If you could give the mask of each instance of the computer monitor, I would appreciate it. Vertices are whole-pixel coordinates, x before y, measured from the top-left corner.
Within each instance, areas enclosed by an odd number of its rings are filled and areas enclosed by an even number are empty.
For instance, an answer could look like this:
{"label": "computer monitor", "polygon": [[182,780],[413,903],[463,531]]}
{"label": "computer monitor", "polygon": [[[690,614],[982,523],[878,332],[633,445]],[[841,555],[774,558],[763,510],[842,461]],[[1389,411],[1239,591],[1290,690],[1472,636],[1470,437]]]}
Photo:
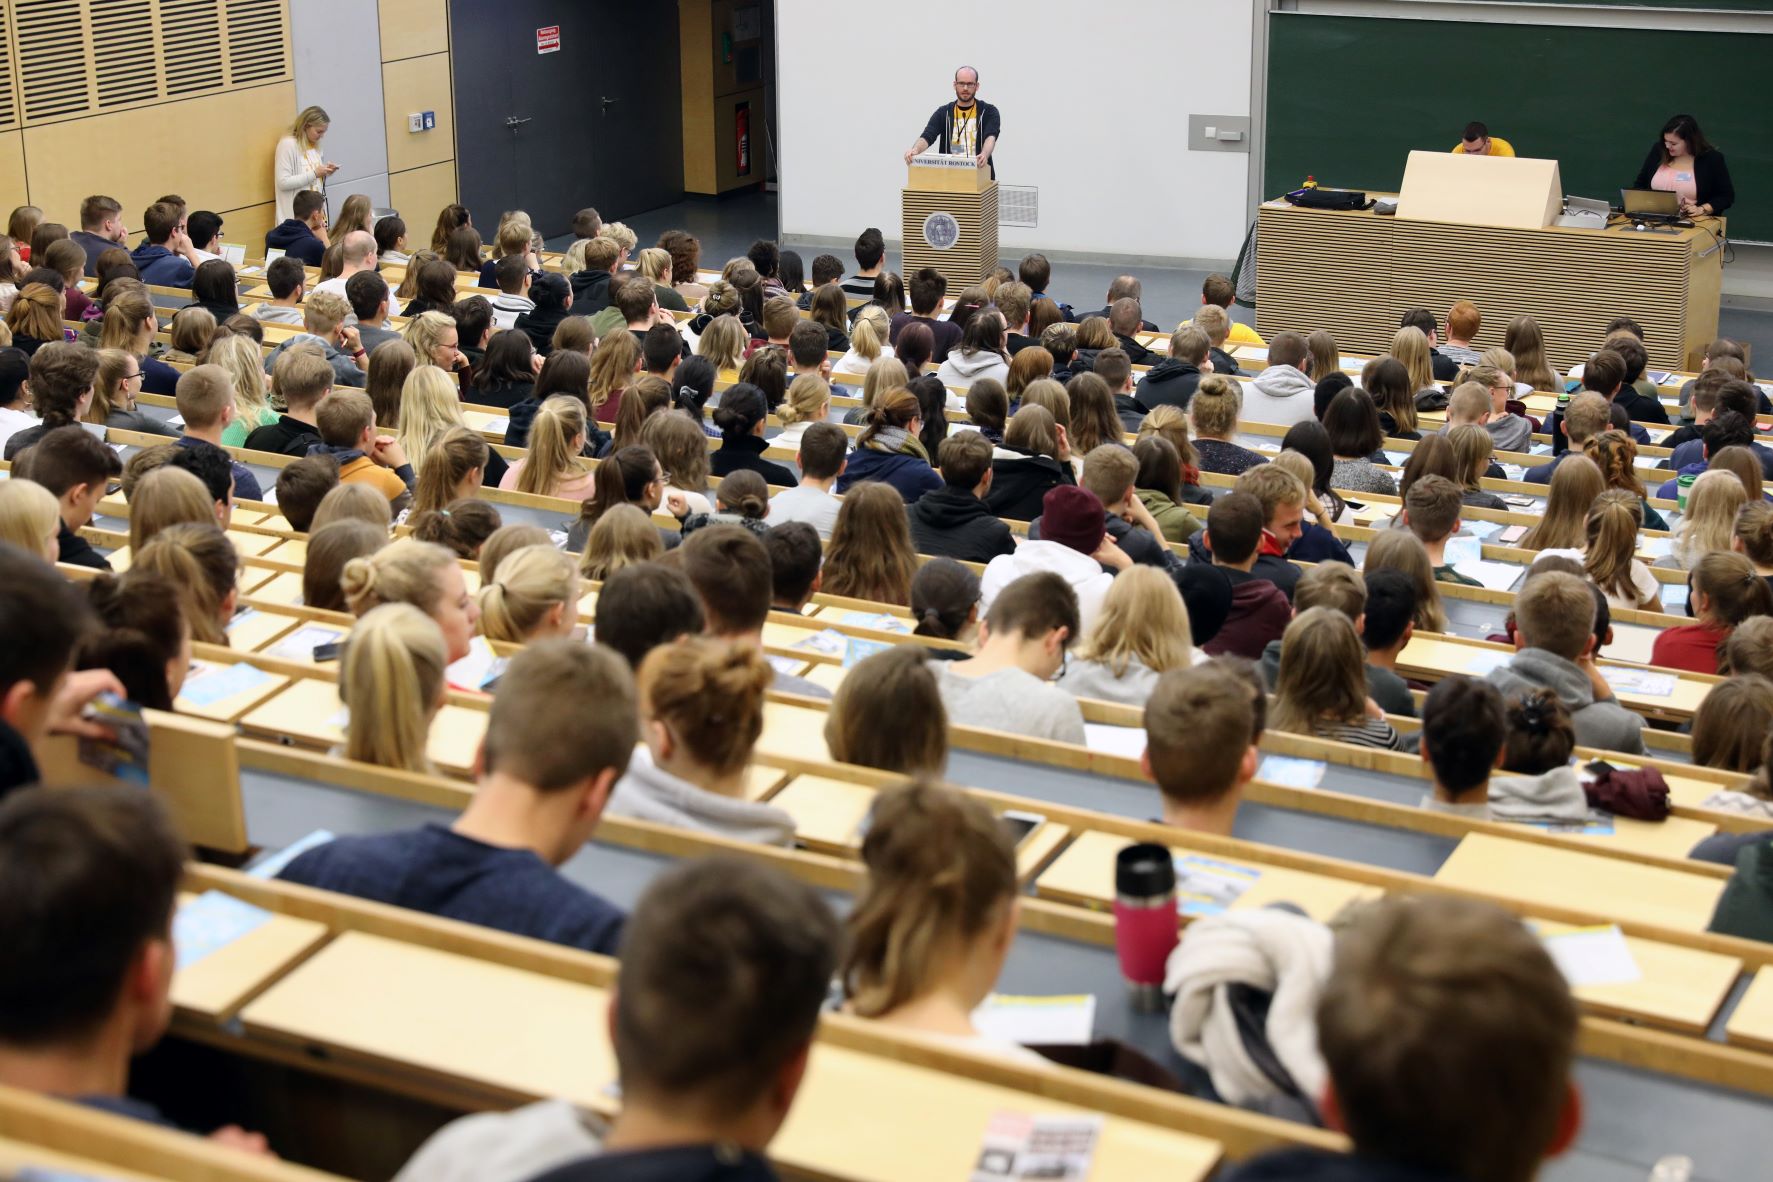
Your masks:
{"label": "computer monitor", "polygon": [[1644,216],[1677,217],[1680,212],[1678,197],[1673,191],[1622,189],[1621,194],[1623,211],[1630,216]]}

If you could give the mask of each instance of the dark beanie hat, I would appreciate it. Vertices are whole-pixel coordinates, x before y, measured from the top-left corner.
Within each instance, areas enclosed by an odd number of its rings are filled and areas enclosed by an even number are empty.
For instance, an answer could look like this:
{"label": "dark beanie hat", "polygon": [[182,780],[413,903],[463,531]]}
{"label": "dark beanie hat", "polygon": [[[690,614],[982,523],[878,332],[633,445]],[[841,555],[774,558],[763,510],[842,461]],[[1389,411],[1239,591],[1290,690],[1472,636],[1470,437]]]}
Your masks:
{"label": "dark beanie hat", "polygon": [[1219,633],[1230,613],[1232,602],[1232,584],[1224,569],[1206,562],[1189,562],[1175,577],[1188,614],[1193,645],[1197,647],[1207,644]]}
{"label": "dark beanie hat", "polygon": [[1086,555],[1094,554],[1100,546],[1106,531],[1105,509],[1097,496],[1086,489],[1072,485],[1060,485],[1048,491],[1043,498],[1043,512],[1040,522],[1040,539],[1060,544]]}

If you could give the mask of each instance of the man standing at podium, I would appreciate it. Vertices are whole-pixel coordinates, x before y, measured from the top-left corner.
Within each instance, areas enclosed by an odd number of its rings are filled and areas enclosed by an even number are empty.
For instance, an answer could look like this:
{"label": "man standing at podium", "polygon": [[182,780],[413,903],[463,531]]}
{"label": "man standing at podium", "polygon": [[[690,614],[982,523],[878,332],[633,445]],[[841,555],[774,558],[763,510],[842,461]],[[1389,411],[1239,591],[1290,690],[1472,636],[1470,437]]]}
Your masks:
{"label": "man standing at podium", "polygon": [[954,75],[955,103],[943,105],[933,113],[920,136],[904,157],[907,164],[917,155],[934,146],[941,154],[973,157],[978,165],[988,165],[995,180],[995,167],[991,160],[998,137],[1000,122],[997,108],[976,98],[980,78],[974,67],[962,66]]}

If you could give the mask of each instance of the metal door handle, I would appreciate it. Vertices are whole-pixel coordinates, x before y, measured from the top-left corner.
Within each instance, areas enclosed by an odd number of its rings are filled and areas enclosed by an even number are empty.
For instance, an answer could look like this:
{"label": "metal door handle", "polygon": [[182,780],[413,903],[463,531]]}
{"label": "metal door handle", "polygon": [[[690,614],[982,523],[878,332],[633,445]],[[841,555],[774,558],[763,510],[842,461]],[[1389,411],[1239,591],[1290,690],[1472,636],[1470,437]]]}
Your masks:
{"label": "metal door handle", "polygon": [[601,96],[601,104],[602,110],[606,111],[609,106],[621,100],[615,99],[605,96]]}
{"label": "metal door handle", "polygon": [[519,118],[514,116],[508,116],[504,123],[506,127],[514,130],[518,127],[532,121],[532,117]]}

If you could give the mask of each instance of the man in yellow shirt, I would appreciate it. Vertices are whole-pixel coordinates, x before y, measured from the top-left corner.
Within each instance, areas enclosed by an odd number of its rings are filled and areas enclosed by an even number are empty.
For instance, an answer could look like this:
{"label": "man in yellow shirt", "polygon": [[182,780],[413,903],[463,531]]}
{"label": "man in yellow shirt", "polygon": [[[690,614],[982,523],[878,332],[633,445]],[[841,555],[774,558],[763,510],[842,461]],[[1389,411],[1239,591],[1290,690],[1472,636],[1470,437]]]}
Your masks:
{"label": "man in yellow shirt", "polygon": [[[1203,284],[1201,305],[1215,305],[1228,310],[1235,298],[1235,288],[1230,278],[1222,274],[1209,274]],[[1232,320],[1227,343],[1265,346],[1266,342],[1251,326]],[[1193,321],[1183,321],[1177,328],[1188,326]]]}
{"label": "man in yellow shirt", "polygon": [[1505,157],[1514,157],[1516,153],[1508,141],[1490,135],[1485,124],[1474,121],[1465,126],[1462,138],[1462,142],[1451,150],[1453,154]]}

